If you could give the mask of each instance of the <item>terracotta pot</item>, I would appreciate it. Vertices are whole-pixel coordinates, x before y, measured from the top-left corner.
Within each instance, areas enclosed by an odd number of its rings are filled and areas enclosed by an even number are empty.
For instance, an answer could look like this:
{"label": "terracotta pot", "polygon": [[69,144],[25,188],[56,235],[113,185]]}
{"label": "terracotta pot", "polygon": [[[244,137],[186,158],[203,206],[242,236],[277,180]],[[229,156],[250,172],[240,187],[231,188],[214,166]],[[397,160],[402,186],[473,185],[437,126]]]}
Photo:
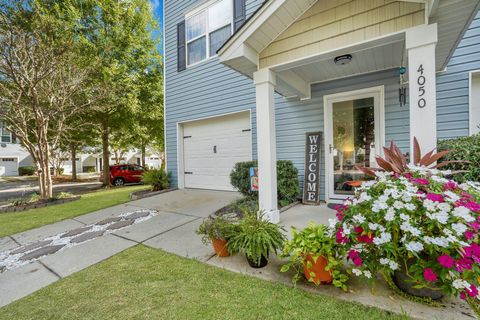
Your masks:
{"label": "terracotta pot", "polygon": [[219,257],[226,257],[230,256],[230,253],[228,252],[227,245],[227,241],[222,239],[212,239],[212,244],[216,254]]}
{"label": "terracotta pot", "polygon": [[[305,278],[309,281],[313,282],[318,285],[323,283],[324,284],[329,284],[333,282],[333,277],[331,271],[326,271],[325,269],[328,264],[327,258],[320,256],[316,259],[315,263],[312,255],[308,254],[305,256],[304,267],[304,272]],[[310,269],[307,268],[308,262],[312,263]],[[310,272],[314,272],[314,277],[310,274]]]}

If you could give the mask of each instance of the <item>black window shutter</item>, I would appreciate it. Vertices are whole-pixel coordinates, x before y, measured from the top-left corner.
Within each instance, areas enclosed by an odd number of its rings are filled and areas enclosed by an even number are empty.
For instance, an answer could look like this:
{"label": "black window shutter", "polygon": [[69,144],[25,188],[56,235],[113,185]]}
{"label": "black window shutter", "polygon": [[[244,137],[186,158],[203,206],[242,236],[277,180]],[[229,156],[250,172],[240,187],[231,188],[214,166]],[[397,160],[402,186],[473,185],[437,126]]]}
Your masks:
{"label": "black window shutter", "polygon": [[177,25],[177,70],[178,72],[182,71],[186,69],[186,50],[185,25],[185,21],[183,21]]}
{"label": "black window shutter", "polygon": [[234,0],[234,31],[236,31],[242,26],[246,19],[246,15],[245,0]]}

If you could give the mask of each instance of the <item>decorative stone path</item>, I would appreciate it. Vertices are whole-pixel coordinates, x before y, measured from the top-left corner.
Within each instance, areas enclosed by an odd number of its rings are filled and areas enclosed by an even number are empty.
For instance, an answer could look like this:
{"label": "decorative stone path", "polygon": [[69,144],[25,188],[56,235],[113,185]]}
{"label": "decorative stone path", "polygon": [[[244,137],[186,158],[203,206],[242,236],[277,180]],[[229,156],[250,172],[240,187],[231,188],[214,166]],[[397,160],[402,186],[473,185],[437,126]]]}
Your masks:
{"label": "decorative stone path", "polygon": [[4,252],[0,252],[0,273],[9,270],[14,269],[37,260],[45,256],[50,255],[59,251],[97,238],[107,234],[150,219],[158,213],[156,210],[146,209],[125,213],[119,216],[105,219],[97,223],[78,228],[35,242]]}

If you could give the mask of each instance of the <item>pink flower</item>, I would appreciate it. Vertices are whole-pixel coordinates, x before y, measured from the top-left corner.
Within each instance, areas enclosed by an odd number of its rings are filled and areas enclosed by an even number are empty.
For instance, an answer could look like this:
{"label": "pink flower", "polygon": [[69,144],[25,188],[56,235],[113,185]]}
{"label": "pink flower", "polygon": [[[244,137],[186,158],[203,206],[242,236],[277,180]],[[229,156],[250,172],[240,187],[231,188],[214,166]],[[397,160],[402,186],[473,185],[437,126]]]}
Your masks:
{"label": "pink flower", "polygon": [[471,259],[467,258],[462,258],[458,260],[457,259],[455,266],[456,270],[460,272],[464,272],[466,270],[471,270],[473,266],[473,262]]}
{"label": "pink flower", "polygon": [[457,188],[457,184],[453,181],[449,180],[451,181],[448,181],[448,182],[444,184],[444,190],[446,191],[450,191],[448,190],[452,191],[456,189]]}
{"label": "pink flower", "polygon": [[359,252],[357,251],[352,249],[352,250],[349,251],[348,258],[351,259],[352,259],[359,256]]}
{"label": "pink flower", "polygon": [[358,267],[362,265],[363,263],[362,259],[359,257],[357,257],[353,259],[353,263]]}
{"label": "pink flower", "polygon": [[461,292],[459,296],[460,296],[460,299],[465,300],[466,299],[466,295],[465,292]]}
{"label": "pink flower", "polygon": [[362,265],[363,264],[363,260],[360,258],[359,253],[358,251],[354,250],[350,250],[349,255],[348,253],[348,258],[353,261],[353,262],[357,267]]}
{"label": "pink flower", "polygon": [[410,179],[414,178],[413,177],[412,174],[407,172],[407,173],[404,174],[405,178]]}
{"label": "pink flower", "polygon": [[437,281],[438,278],[436,273],[430,268],[425,268],[424,271],[424,279],[429,282],[433,282]]}
{"label": "pink flower", "polygon": [[465,238],[468,240],[473,240],[475,237],[475,233],[471,231],[466,231],[465,234]]}
{"label": "pink flower", "polygon": [[478,233],[480,229],[480,222],[474,221],[476,222],[472,222],[468,224],[471,229],[476,233]]}
{"label": "pink flower", "polygon": [[373,234],[368,234],[366,235],[358,235],[357,238],[358,242],[363,243],[369,244],[373,243],[374,238]]}
{"label": "pink flower", "polygon": [[454,266],[455,262],[455,260],[451,257],[448,255],[443,255],[439,257],[438,256],[437,261],[445,268],[451,268]]}
{"label": "pink flower", "polygon": [[363,228],[358,226],[354,226],[354,232],[361,234],[362,234],[364,230]]}
{"label": "pink flower", "polygon": [[463,257],[466,258],[470,258],[477,263],[480,263],[480,245],[476,244],[477,243],[472,243],[470,246],[466,247],[463,248],[464,254],[463,252]]}
{"label": "pink flower", "polygon": [[429,183],[430,182],[426,179],[420,178],[412,178],[411,181],[412,182],[416,184],[423,185],[428,185]]}
{"label": "pink flower", "polygon": [[349,242],[348,238],[343,234],[344,229],[342,228],[341,228],[337,231],[336,236],[336,241],[338,244],[342,244],[347,243]]}
{"label": "pink flower", "polygon": [[466,291],[470,297],[476,297],[478,294],[478,289],[474,286],[476,285],[471,284],[470,288],[466,288]]}
{"label": "pink flower", "polygon": [[442,195],[441,194],[429,193],[426,196],[426,198],[434,202],[444,202],[444,199]]}
{"label": "pink flower", "polygon": [[474,212],[476,213],[480,213],[480,204],[477,203],[472,201],[466,202],[464,206],[468,208],[469,210]]}

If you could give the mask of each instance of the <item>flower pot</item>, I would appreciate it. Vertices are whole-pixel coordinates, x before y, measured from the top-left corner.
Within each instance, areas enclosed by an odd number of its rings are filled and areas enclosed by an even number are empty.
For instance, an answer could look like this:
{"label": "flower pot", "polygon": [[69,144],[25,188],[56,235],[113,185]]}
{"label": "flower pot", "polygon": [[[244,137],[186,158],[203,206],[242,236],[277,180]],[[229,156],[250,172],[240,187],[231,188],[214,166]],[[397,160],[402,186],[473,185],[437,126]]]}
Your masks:
{"label": "flower pot", "polygon": [[[326,271],[325,269],[328,264],[328,259],[320,255],[315,262],[312,255],[308,254],[305,256],[304,267],[304,272],[305,278],[309,281],[313,282],[318,285],[322,283],[329,284],[333,282],[333,277],[331,271]],[[308,268],[309,263],[312,265]],[[314,275],[311,274],[313,271]]]}
{"label": "flower pot", "polygon": [[219,257],[226,257],[230,256],[230,254],[227,248],[227,241],[222,239],[212,239],[212,244],[216,254]]}
{"label": "flower pot", "polygon": [[[420,288],[422,289],[413,288],[416,284],[407,274],[404,263],[399,265],[401,265],[400,269],[396,270],[393,275],[393,280],[395,284],[399,289],[408,294],[417,297],[425,298],[429,298],[433,300],[437,300],[442,298],[444,296],[443,292],[440,288],[436,289],[428,288]],[[414,260],[410,260],[406,262],[408,266],[414,263]]]}
{"label": "flower pot", "polygon": [[250,267],[255,268],[261,268],[265,267],[268,263],[268,261],[266,257],[262,255],[262,256],[258,265],[257,262],[252,260],[247,256],[246,257],[247,261],[250,266]]}

